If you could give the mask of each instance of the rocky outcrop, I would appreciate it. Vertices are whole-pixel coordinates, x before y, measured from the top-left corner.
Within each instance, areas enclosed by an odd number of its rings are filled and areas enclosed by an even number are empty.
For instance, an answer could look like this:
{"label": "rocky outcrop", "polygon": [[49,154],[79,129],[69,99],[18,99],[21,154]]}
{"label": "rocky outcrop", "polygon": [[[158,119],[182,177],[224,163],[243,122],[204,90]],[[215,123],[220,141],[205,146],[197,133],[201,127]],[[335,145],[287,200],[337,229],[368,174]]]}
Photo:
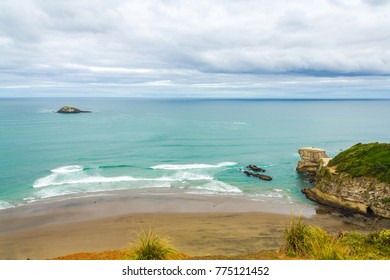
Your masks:
{"label": "rocky outcrop", "polygon": [[263,180],[267,181],[271,181],[272,179],[273,178],[267,175],[255,173],[258,172],[266,172],[266,170],[262,168],[252,164],[249,164],[246,168],[251,170],[252,171],[242,170],[241,170],[243,173],[249,177],[254,177]]}
{"label": "rocky outcrop", "polygon": [[266,170],[262,168],[255,165],[249,164],[251,165],[249,165],[245,167],[253,171],[258,172],[266,172]]}
{"label": "rocky outcrop", "polygon": [[79,109],[75,107],[68,106],[64,106],[58,110],[57,113],[69,114],[84,113],[91,113],[91,111],[84,111]]}
{"label": "rocky outcrop", "polygon": [[297,171],[303,173],[308,173],[314,175],[315,175],[319,164],[320,159],[325,158],[329,158],[324,150],[322,149],[311,147],[307,147],[305,148],[300,148],[298,151],[301,158],[296,168]]}
{"label": "rocky outcrop", "polygon": [[250,177],[255,177],[260,179],[262,180],[269,181],[273,180],[271,179],[273,178],[267,175],[259,174],[247,171],[243,171],[243,173]]}
{"label": "rocky outcrop", "polygon": [[355,177],[343,172],[339,173],[333,168],[327,166],[329,160],[321,160],[317,173],[317,180],[314,188],[308,188],[302,190],[308,198],[321,204],[365,214],[381,216],[386,218],[390,218],[390,184],[385,182],[381,182],[374,178],[364,177]]}

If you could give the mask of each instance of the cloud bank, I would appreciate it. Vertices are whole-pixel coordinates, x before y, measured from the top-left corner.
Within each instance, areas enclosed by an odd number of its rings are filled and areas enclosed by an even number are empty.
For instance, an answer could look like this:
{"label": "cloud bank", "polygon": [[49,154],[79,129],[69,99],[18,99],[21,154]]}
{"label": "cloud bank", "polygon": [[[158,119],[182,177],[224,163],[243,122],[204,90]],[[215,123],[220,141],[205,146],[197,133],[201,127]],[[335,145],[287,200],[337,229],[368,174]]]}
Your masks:
{"label": "cloud bank", "polygon": [[340,0],[292,1],[285,0],[275,1],[251,0],[239,1],[227,0],[205,1],[153,0],[133,1],[118,0],[60,1],[29,0],[2,0],[0,6],[0,95],[82,95],[159,96],[264,97],[268,98],[311,97],[316,98],[375,97],[390,98],[390,28],[390,1],[382,0],[344,1]]}

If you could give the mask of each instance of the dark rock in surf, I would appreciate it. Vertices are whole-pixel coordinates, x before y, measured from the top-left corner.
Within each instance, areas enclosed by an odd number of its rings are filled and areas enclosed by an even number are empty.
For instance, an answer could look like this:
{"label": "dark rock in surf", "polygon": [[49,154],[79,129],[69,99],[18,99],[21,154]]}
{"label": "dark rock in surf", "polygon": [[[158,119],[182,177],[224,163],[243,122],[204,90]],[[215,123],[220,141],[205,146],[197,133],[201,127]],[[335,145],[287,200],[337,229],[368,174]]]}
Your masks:
{"label": "dark rock in surf", "polygon": [[261,180],[270,181],[272,180],[272,177],[266,175],[253,173],[248,171],[243,171],[243,173],[250,177],[255,177],[261,179]]}
{"label": "dark rock in surf", "polygon": [[259,172],[266,172],[266,170],[259,167],[255,165],[251,165],[251,164],[245,167],[252,170],[252,171]]}

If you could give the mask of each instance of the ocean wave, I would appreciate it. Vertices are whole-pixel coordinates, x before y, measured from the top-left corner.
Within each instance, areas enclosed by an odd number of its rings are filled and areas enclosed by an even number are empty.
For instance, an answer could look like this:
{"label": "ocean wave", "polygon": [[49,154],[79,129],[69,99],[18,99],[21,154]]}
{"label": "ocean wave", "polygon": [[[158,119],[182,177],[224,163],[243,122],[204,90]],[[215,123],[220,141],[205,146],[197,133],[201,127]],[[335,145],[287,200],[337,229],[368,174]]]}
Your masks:
{"label": "ocean wave", "polygon": [[16,206],[12,204],[5,201],[0,200],[0,210],[10,208],[12,208]]}
{"label": "ocean wave", "polygon": [[100,169],[110,169],[121,168],[125,168],[134,167],[133,165],[121,164],[119,165],[104,165],[96,167],[84,167],[83,170],[87,170]]}
{"label": "ocean wave", "polygon": [[197,190],[201,190],[210,191],[214,193],[242,193],[242,191],[238,188],[229,184],[216,180],[212,180],[212,181],[202,185],[199,185],[193,188],[193,189]]}
{"label": "ocean wave", "polygon": [[239,122],[237,121],[232,123],[237,126],[246,126],[249,124],[245,122]]}
{"label": "ocean wave", "polygon": [[[152,171],[151,177],[145,176],[136,177],[135,174],[124,173],[115,175],[100,174],[98,170],[102,167],[85,167],[78,165],[72,165],[59,167],[51,170],[51,174],[37,179],[33,184],[35,191],[33,197],[29,197],[28,201],[38,199],[81,193],[93,193],[103,191],[109,191],[131,189],[165,188],[180,189],[186,192],[194,191],[205,192],[210,192],[215,194],[222,193],[239,193],[243,192],[239,188],[217,180],[204,168],[215,168],[233,165],[237,163],[229,162],[222,162],[215,165],[176,165],[167,167],[170,172]],[[123,167],[129,167],[122,165],[117,165],[118,168]]]}
{"label": "ocean wave", "polygon": [[210,180],[212,177],[200,176],[196,176],[192,178],[191,177],[187,178],[179,178],[177,179],[169,177],[149,178],[136,178],[129,176],[108,177],[98,176],[93,176],[77,179],[61,180],[57,180],[57,178],[50,175],[50,176],[39,179],[34,183],[33,187],[38,188],[51,186],[68,185],[83,184],[106,183],[132,182],[137,181],[152,181],[167,182],[171,182],[181,180]]}
{"label": "ocean wave", "polygon": [[178,170],[197,169],[217,168],[228,166],[232,166],[238,164],[234,162],[222,162],[215,165],[207,164],[178,164],[180,165],[172,164],[167,164],[157,165],[150,167],[153,169],[173,170]]}
{"label": "ocean wave", "polygon": [[83,167],[78,165],[72,165],[68,166],[64,166],[56,168],[51,170],[52,173],[68,173],[82,171],[83,169]]}
{"label": "ocean wave", "polygon": [[212,180],[213,177],[205,175],[189,173],[190,172],[179,172],[174,174],[170,177],[166,176],[155,178],[137,178],[130,176],[105,177],[103,176],[91,176],[85,173],[79,172],[81,173],[73,176],[70,174],[64,174],[69,172],[55,172],[50,175],[36,180],[33,185],[34,188],[39,188],[53,186],[68,185],[85,184],[118,183],[123,182],[146,181],[168,182],[179,181],[191,181],[208,180]]}

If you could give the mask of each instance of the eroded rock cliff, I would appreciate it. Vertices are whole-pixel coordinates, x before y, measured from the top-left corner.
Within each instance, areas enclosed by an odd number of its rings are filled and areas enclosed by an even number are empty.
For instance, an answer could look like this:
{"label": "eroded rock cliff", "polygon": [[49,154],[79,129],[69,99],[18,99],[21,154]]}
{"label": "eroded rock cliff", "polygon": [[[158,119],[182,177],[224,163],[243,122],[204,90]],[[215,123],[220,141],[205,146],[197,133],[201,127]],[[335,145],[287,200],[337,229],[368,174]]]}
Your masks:
{"label": "eroded rock cliff", "polygon": [[332,160],[324,158],[319,161],[316,177],[315,187],[302,190],[308,198],[322,204],[366,214],[370,214],[390,218],[390,184],[387,177],[390,171],[390,144],[370,143],[372,144],[358,144],[341,153]]}
{"label": "eroded rock cliff", "polygon": [[298,163],[296,169],[298,172],[314,174],[316,173],[319,163],[320,159],[324,158],[328,158],[326,152],[322,149],[311,147],[307,147],[305,148],[300,148],[298,151],[301,158],[301,159]]}

